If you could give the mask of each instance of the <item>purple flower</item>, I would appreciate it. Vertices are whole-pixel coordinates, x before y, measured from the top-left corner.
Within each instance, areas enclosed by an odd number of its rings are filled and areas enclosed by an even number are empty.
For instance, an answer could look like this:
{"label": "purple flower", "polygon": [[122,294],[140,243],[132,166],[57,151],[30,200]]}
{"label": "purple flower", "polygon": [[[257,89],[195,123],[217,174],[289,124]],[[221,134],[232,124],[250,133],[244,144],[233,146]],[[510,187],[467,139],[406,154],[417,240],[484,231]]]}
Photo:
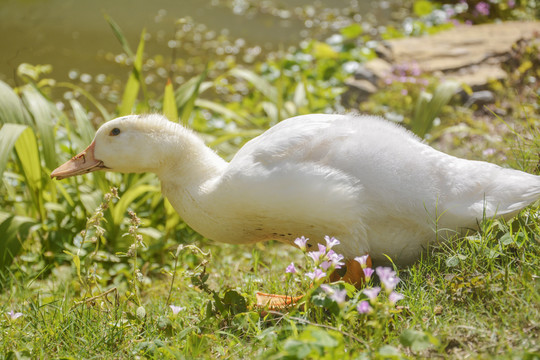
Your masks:
{"label": "purple flower", "polygon": [[367,264],[368,255],[363,255],[365,256],[355,257],[354,260],[356,261],[360,264],[362,268],[364,268],[368,265]]}
{"label": "purple flower", "polygon": [[330,299],[334,300],[335,302],[339,304],[343,304],[345,302],[347,293],[345,289],[341,290],[337,290],[328,285],[324,284],[320,286],[323,291],[329,295],[330,295]]}
{"label": "purple flower", "polygon": [[333,265],[331,261],[324,261],[319,265],[322,270],[326,271]]}
{"label": "purple flower", "polygon": [[312,258],[315,263],[318,263],[321,257],[322,253],[318,251],[313,251],[315,252],[308,252],[308,256]]}
{"label": "purple flower", "polygon": [[363,268],[363,270],[366,282],[367,281],[369,281],[374,272],[375,271],[371,268]]}
{"label": "purple flower", "polygon": [[305,251],[306,249],[306,244],[309,239],[310,238],[305,238],[303,235],[302,237],[295,239],[294,242],[302,251]]}
{"label": "purple flower", "polygon": [[292,261],[291,264],[288,265],[285,271],[286,273],[290,273],[293,274],[297,273],[297,269],[296,269],[294,264]]}
{"label": "purple flower", "polygon": [[330,249],[335,246],[340,244],[340,241],[337,239],[333,237],[325,236],[325,240],[327,245],[325,246],[329,249]]}
{"label": "purple flower", "polygon": [[370,300],[374,300],[378,295],[381,289],[380,287],[374,287],[372,288],[365,288],[363,291],[363,292]]}
{"label": "purple flower", "polygon": [[331,250],[327,253],[327,257],[330,261],[335,269],[340,269],[346,263],[340,261],[344,259],[344,256],[340,254],[335,253],[333,250]]}
{"label": "purple flower", "polygon": [[399,282],[400,280],[396,275],[395,271],[388,267],[377,267],[376,272],[380,279],[387,293],[389,293],[393,291],[395,287]]}
{"label": "purple flower", "polygon": [[318,248],[320,253],[322,254],[326,254],[327,250],[325,246],[321,244],[318,244]]}
{"label": "purple flower", "polygon": [[476,4],[475,8],[478,13],[482,15],[487,16],[490,14],[490,5],[487,3],[482,1]]}
{"label": "purple flower", "polygon": [[359,303],[357,307],[357,311],[362,314],[364,314],[369,313],[372,309],[368,301],[363,301]]}
{"label": "purple flower", "polygon": [[335,290],[333,294],[329,297],[337,303],[339,304],[343,304],[346,300],[346,297],[347,293],[345,289],[341,290]]}
{"label": "purple flower", "polygon": [[173,313],[173,315],[177,315],[179,312],[184,310],[186,308],[184,307],[172,305],[170,305],[170,307]]}
{"label": "purple flower", "polygon": [[404,299],[404,295],[403,295],[400,293],[392,291],[389,296],[389,301],[393,304],[394,304],[403,299]]}
{"label": "purple flower", "polygon": [[408,94],[408,90],[406,89],[402,89],[401,91],[401,95],[406,96]]}
{"label": "purple flower", "polygon": [[313,272],[309,273],[311,272],[306,273],[305,275],[310,278],[314,281],[317,281],[325,277],[326,275],[326,273],[321,270],[322,269],[316,268]]}
{"label": "purple flower", "polygon": [[515,4],[515,0],[508,0],[508,2],[507,3],[509,8],[514,8]]}
{"label": "purple flower", "polygon": [[14,312],[12,309],[11,311],[7,313],[10,316],[11,320],[15,320],[22,316],[23,316],[23,314],[19,312]]}

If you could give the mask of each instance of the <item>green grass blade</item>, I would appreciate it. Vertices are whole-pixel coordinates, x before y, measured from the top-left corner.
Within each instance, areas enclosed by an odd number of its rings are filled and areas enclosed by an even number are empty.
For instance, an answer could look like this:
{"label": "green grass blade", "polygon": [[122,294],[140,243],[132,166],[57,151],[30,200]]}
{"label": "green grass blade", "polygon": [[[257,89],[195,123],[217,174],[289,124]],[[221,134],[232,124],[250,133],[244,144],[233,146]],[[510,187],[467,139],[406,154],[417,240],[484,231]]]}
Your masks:
{"label": "green grass blade", "polygon": [[0,81],[0,124],[5,123],[12,123],[25,124],[29,125],[31,123],[27,112],[21,100],[9,85],[2,81]]}
{"label": "green grass blade", "polygon": [[76,85],[74,85],[70,83],[65,82],[61,82],[57,84],[57,87],[65,87],[73,90],[79,93],[88,99],[100,112],[102,116],[106,121],[111,119],[112,117],[102,104],[93,96],[88,92],[82,88]]}
{"label": "green grass blade", "polygon": [[174,89],[172,83],[170,79],[168,79],[165,89],[164,93],[163,104],[163,113],[169,120],[174,122],[178,122],[178,110],[176,105]]}
{"label": "green grass blade", "polygon": [[237,123],[237,124],[245,126],[249,124],[248,120],[222,105],[212,101],[203,99],[196,99],[195,104],[197,107],[206,109],[214,112],[223,116],[223,117],[231,119]]}
{"label": "green grass blade", "polygon": [[128,42],[124,35],[123,34],[120,27],[119,26],[108,14],[104,14],[105,19],[108,23],[112,30],[114,34],[121,44],[123,49],[129,57],[133,58],[134,54],[130,47]]}
{"label": "green grass blade", "polygon": [[19,124],[4,124],[0,130],[0,177],[1,179],[4,171],[15,144],[22,132],[28,128],[28,126]]}
{"label": "green grass blade", "polygon": [[143,88],[143,93],[145,93],[144,81],[141,76],[142,65],[143,59],[145,39],[146,30],[143,29],[137,51],[134,61],[134,66],[127,83],[123,95],[121,105],[119,111],[119,116],[129,115],[133,113],[138,94],[141,87]]}
{"label": "green grass blade", "polygon": [[237,77],[246,81],[250,83],[258,90],[263,94],[272,102],[276,104],[278,103],[278,90],[267,81],[252,71],[246,69],[236,68],[230,71],[230,75]]}

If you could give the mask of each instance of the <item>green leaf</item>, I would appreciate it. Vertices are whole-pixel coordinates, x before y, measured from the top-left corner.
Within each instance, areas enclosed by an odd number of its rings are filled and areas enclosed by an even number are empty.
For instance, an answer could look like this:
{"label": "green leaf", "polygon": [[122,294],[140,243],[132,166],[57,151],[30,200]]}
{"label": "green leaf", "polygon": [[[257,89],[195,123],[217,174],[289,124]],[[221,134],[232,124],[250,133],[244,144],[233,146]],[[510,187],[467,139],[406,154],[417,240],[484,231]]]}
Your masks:
{"label": "green leaf", "polygon": [[9,85],[2,81],[0,81],[0,124],[5,123],[14,123],[30,125],[30,120],[27,112],[21,100]]}
{"label": "green leaf", "polygon": [[428,348],[433,345],[439,346],[439,342],[437,338],[428,333],[422,331],[418,331],[410,329],[407,329],[401,334],[400,339],[401,344],[405,346],[410,347],[412,351],[416,352],[424,350]]}
{"label": "green leaf", "polygon": [[36,130],[40,137],[42,146],[41,153],[48,169],[53,170],[58,164],[55,147],[56,142],[54,134],[54,124],[53,117],[56,110],[51,102],[47,99],[35,88],[31,86],[26,86],[23,90],[23,97],[34,120],[36,126]]}
{"label": "green leaf", "polygon": [[357,23],[354,23],[340,30],[341,34],[347,38],[348,39],[352,39],[356,38],[362,34],[363,33],[363,29],[361,25]]}
{"label": "green leaf", "polygon": [[129,57],[133,58],[134,54],[130,47],[128,42],[124,35],[123,34],[120,27],[119,26],[108,14],[104,14],[104,16],[106,20],[110,26],[114,34],[121,44],[123,49]]}
{"label": "green leaf", "polygon": [[170,79],[168,79],[165,89],[164,93],[163,104],[163,113],[169,120],[174,122],[178,122],[178,110],[176,104],[174,91],[172,83]]}
{"label": "green leaf", "polygon": [[416,0],[413,6],[413,10],[416,15],[420,17],[428,15],[433,11],[433,6],[430,1],[424,0]]}
{"label": "green leaf", "polygon": [[274,104],[278,102],[278,92],[276,88],[263,78],[258,75],[252,71],[245,69],[239,68],[235,68],[230,71],[230,75],[237,77],[246,81],[250,83],[259,91],[269,99]]}
{"label": "green leaf", "polygon": [[0,179],[2,176],[4,171],[15,144],[22,132],[26,130],[29,126],[18,124],[10,124],[8,123],[0,128]]}
{"label": "green leaf", "polygon": [[201,90],[201,86],[203,82],[207,75],[208,68],[206,67],[203,72],[199,76],[194,78],[195,80],[186,87],[185,89],[183,85],[175,95],[177,106],[181,113],[181,123],[184,125],[188,125],[188,123],[195,105],[195,101],[198,97]]}
{"label": "green leaf", "polygon": [[153,193],[161,190],[156,186],[143,184],[138,186],[131,187],[125,192],[117,203],[113,206],[111,206],[111,211],[114,225],[118,226],[120,225],[127,210],[130,205],[139,197],[144,194],[149,193]]}
{"label": "green leaf", "polygon": [[13,259],[19,252],[22,247],[22,241],[24,241],[28,235],[30,227],[36,224],[35,220],[27,217],[17,216],[3,212],[0,212],[0,275],[3,275],[8,266],[10,265]]}
{"label": "green leaf", "polygon": [[316,59],[335,59],[339,57],[339,55],[329,44],[322,42],[315,42],[313,46],[313,52]]}
{"label": "green leaf", "polygon": [[433,122],[439,114],[444,106],[448,104],[451,99],[456,93],[460,87],[460,83],[453,81],[446,81],[438,85],[433,95],[425,92],[422,92],[417,100],[411,122],[411,130],[418,136],[423,138],[431,129]]}
{"label": "green leaf", "polygon": [[94,137],[95,131],[90,120],[88,119],[87,114],[82,107],[80,103],[76,100],[73,99],[69,101],[73,111],[77,127],[77,131],[81,139],[82,143],[78,145],[82,147],[89,145],[92,141]]}
{"label": "green leaf", "polygon": [[31,128],[27,128],[26,130],[22,131],[15,145],[15,148],[20,165],[24,176],[25,182],[36,210],[40,215],[43,220],[46,216],[45,212],[42,189],[43,189],[41,164],[37,141],[34,133]]}
{"label": "green leaf", "polygon": [[201,99],[196,99],[195,104],[198,107],[207,109],[223,116],[223,117],[231,119],[237,123],[244,126],[249,124],[249,121],[243,117],[237,114],[233,111],[218,103],[209,100]]}
{"label": "green leaf", "polygon": [[141,85],[144,93],[144,82],[141,75],[142,66],[144,50],[146,29],[143,29],[135,58],[134,63],[133,69],[131,73],[125,88],[124,91],[121,104],[119,111],[119,116],[123,116],[128,115],[133,113],[134,108]]}

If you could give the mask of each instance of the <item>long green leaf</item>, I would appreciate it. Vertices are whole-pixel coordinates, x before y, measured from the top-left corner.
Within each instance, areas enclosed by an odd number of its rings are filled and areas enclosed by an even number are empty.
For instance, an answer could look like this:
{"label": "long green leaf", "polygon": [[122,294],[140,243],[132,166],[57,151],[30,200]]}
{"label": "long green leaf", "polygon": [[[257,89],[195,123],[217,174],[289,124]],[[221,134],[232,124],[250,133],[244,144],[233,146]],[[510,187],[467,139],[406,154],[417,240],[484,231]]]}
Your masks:
{"label": "long green leaf", "polygon": [[45,217],[45,211],[42,190],[43,186],[42,181],[42,174],[39,151],[36,138],[31,128],[28,128],[20,134],[19,138],[15,144],[15,148],[23,174],[35,208],[43,220]]}
{"label": "long green leaf", "polygon": [[178,110],[176,104],[174,91],[172,83],[170,79],[168,79],[165,89],[164,93],[163,104],[163,113],[169,120],[174,122],[178,122]]}
{"label": "long green leaf", "polygon": [[460,87],[460,84],[454,81],[446,81],[438,85],[433,95],[422,92],[417,100],[413,116],[411,122],[411,130],[420,137],[424,137],[431,129],[433,122],[444,106],[448,104],[451,99]]}
{"label": "long green leaf", "polygon": [[42,152],[43,158],[47,167],[52,170],[58,165],[55,148],[55,143],[53,115],[52,103],[44,97],[38,90],[31,86],[27,86],[23,88],[23,97],[31,114],[34,119],[36,130],[41,140],[42,146]]}
{"label": "long green leaf", "polygon": [[128,42],[124,35],[123,34],[120,27],[119,26],[108,14],[104,14],[105,20],[107,21],[111,28],[114,34],[121,44],[123,49],[129,57],[133,58],[134,54],[130,47]]}
{"label": "long green leaf", "polygon": [[30,125],[30,120],[28,116],[27,112],[21,100],[9,85],[2,81],[0,81],[0,124],[5,123],[14,123]]}
{"label": "long green leaf", "polygon": [[146,193],[160,191],[159,187],[152,185],[146,185],[141,185],[129,188],[122,196],[118,202],[111,209],[112,216],[114,225],[119,226],[121,223],[126,212],[128,208],[133,202],[136,199],[140,196]]}
{"label": "long green leaf", "polygon": [[180,116],[181,122],[184,126],[188,125],[189,120],[195,105],[195,101],[198,97],[200,93],[201,89],[201,85],[207,76],[207,72],[208,68],[206,68],[200,75],[195,78],[190,80],[189,87],[187,83],[178,90],[176,94],[176,102],[181,114]]}
{"label": "long green leaf", "polygon": [[3,212],[0,212],[0,234],[3,234],[0,237],[0,275],[4,275],[6,269],[11,263],[13,259],[19,252],[22,247],[22,241],[24,241],[28,235],[28,231],[32,225],[36,224],[35,220],[27,217],[17,216]]}
{"label": "long green leaf", "polygon": [[145,92],[144,81],[141,76],[142,65],[143,59],[145,39],[146,30],[143,29],[135,58],[134,61],[134,66],[127,83],[123,94],[122,101],[119,111],[119,115],[122,116],[131,114],[133,112],[135,104],[140,88],[143,87],[143,93]]}
{"label": "long green leaf", "polygon": [[28,128],[28,126],[19,124],[4,124],[0,130],[0,178],[2,178],[3,173],[7,164],[10,154],[11,155],[13,148],[15,144],[22,132]]}
{"label": "long green leaf", "polygon": [[248,120],[222,105],[212,101],[198,98],[195,102],[195,105],[200,108],[204,108],[219,114],[225,117],[231,119],[237,123],[244,126],[249,124]]}
{"label": "long green leaf", "polygon": [[242,79],[250,83],[258,90],[263,94],[272,102],[276,104],[278,103],[278,92],[276,88],[263,78],[258,75],[252,71],[246,69],[236,68],[230,71],[231,75]]}
{"label": "long green leaf", "polygon": [[80,147],[89,145],[94,138],[95,130],[91,122],[88,118],[87,114],[82,107],[80,103],[76,100],[72,99],[70,102],[74,114],[78,132],[82,142],[82,143],[78,145],[82,146]]}

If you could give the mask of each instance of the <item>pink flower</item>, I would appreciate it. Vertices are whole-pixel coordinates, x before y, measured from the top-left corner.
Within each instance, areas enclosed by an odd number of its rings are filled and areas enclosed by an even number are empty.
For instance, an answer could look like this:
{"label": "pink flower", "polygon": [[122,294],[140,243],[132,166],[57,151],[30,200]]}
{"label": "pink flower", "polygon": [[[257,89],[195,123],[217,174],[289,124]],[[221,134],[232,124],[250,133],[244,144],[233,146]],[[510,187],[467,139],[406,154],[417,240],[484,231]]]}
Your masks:
{"label": "pink flower", "polygon": [[375,271],[371,268],[363,268],[363,270],[366,281],[369,281],[374,272]]}
{"label": "pink flower", "polygon": [[297,268],[296,270],[295,266],[293,262],[292,263],[288,265],[285,271],[286,273],[290,273],[293,274],[297,273]]}
{"label": "pink flower", "polygon": [[391,293],[399,282],[400,280],[396,275],[395,270],[394,272],[391,268],[385,267],[377,267],[376,270],[377,274],[379,277],[387,293]]}
{"label": "pink flower", "polygon": [[322,270],[326,271],[332,266],[332,262],[328,261],[324,261],[319,265]]}
{"label": "pink flower", "polygon": [[390,293],[389,297],[389,301],[393,304],[394,304],[403,299],[404,299],[404,295],[400,294],[401,293],[395,292],[394,291]]}
{"label": "pink flower", "polygon": [[357,307],[357,311],[362,314],[365,314],[371,312],[372,309],[368,301],[363,301],[359,303]]}
{"label": "pink flower", "polygon": [[306,249],[306,244],[309,239],[310,238],[305,238],[303,235],[302,237],[295,239],[294,242],[302,251],[305,251]]}
{"label": "pink flower", "polygon": [[327,245],[325,246],[329,249],[330,249],[335,246],[340,244],[340,241],[337,239],[333,237],[325,236],[325,240]]}
{"label": "pink flower", "polygon": [[173,313],[173,315],[176,315],[181,311],[185,310],[185,307],[178,306],[172,305],[170,305],[170,307]]}
{"label": "pink flower", "polygon": [[345,289],[341,290],[337,290],[328,285],[324,284],[320,286],[323,291],[329,295],[330,295],[330,299],[334,300],[335,302],[339,304],[343,304],[345,302],[347,293]]}
{"label": "pink flower", "polygon": [[316,268],[313,272],[309,273],[311,272],[306,273],[305,275],[310,278],[314,281],[317,281],[325,277],[326,277],[326,273],[321,270],[322,269]]}
{"label": "pink flower", "polygon": [[364,268],[368,265],[367,264],[368,255],[363,255],[365,256],[355,257],[354,260],[356,261],[360,264],[362,268]]}
{"label": "pink flower", "polygon": [[313,251],[315,252],[308,252],[308,256],[311,257],[314,262],[317,263],[319,262],[321,257],[322,253],[318,251]]}
{"label": "pink flower", "polygon": [[322,254],[326,254],[327,250],[325,246],[321,244],[318,244],[318,248],[320,253]]}
{"label": "pink flower", "polygon": [[476,11],[481,15],[488,16],[490,13],[490,5],[487,3],[482,1],[482,2],[477,3],[475,7]]}
{"label": "pink flower", "polygon": [[11,320],[15,320],[22,316],[23,316],[23,314],[19,312],[14,312],[12,309],[11,311],[7,313],[10,316]]}
{"label": "pink flower", "polygon": [[380,287],[374,287],[372,288],[367,288],[363,290],[363,292],[370,300],[374,300],[378,295],[381,289]]}
{"label": "pink flower", "polygon": [[335,269],[339,269],[346,264],[340,260],[344,260],[344,256],[340,254],[335,253],[333,250],[331,250],[327,253],[327,257],[332,264]]}

